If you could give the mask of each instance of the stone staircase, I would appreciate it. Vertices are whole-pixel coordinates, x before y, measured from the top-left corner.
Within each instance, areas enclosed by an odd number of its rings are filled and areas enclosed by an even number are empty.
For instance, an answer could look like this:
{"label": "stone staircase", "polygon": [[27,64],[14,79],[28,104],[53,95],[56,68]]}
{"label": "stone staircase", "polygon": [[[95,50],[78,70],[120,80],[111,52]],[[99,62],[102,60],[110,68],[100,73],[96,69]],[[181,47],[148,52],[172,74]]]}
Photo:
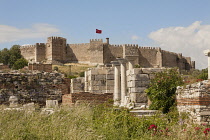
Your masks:
{"label": "stone staircase", "polygon": [[158,114],[158,110],[150,110],[146,109],[148,108],[146,104],[144,103],[135,103],[134,108],[129,112],[131,113],[138,117],[148,116],[152,116],[156,114],[157,112]]}

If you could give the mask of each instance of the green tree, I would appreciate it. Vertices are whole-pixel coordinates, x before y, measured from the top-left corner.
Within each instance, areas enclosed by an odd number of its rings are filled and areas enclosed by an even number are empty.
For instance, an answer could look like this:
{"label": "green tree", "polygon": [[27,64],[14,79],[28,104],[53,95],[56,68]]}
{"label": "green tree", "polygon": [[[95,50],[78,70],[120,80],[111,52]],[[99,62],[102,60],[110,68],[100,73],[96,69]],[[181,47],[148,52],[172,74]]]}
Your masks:
{"label": "green tree", "polygon": [[10,56],[9,51],[7,48],[3,48],[5,49],[1,50],[1,63],[5,64],[3,65],[8,65],[9,64],[9,60]]}
{"label": "green tree", "polygon": [[14,64],[12,68],[17,70],[18,69],[24,68],[23,67],[28,65],[28,61],[26,59],[22,58],[21,58],[17,60]]}
{"label": "green tree", "polygon": [[152,109],[158,110],[162,110],[163,113],[168,113],[171,106],[172,107],[174,105],[175,101],[175,97],[176,87],[180,85],[183,85],[183,80],[176,69],[169,69],[162,72],[157,73],[155,74],[155,78],[151,80],[151,83],[149,88],[145,90],[148,96],[152,103],[151,104],[149,108]]}
{"label": "green tree", "polygon": [[199,79],[206,80],[208,79],[208,68],[204,69],[203,68],[200,74],[199,74],[197,78]]}
{"label": "green tree", "polygon": [[9,56],[9,61],[10,67],[13,67],[14,63],[19,59],[22,58],[21,52],[19,48],[21,46],[18,45],[14,45],[10,48],[9,52],[10,58]]}

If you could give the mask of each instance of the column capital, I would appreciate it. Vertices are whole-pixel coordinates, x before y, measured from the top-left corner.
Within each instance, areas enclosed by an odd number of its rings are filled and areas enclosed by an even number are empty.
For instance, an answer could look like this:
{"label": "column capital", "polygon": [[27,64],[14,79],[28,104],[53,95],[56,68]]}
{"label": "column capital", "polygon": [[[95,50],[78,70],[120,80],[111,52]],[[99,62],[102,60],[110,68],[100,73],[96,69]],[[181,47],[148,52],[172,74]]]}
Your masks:
{"label": "column capital", "polygon": [[117,61],[111,61],[112,66],[120,66],[120,63]]}
{"label": "column capital", "polygon": [[125,62],[127,61],[123,58],[117,58],[117,61],[121,64],[127,63]]}
{"label": "column capital", "polygon": [[205,55],[206,56],[210,56],[210,50],[205,50],[203,51]]}

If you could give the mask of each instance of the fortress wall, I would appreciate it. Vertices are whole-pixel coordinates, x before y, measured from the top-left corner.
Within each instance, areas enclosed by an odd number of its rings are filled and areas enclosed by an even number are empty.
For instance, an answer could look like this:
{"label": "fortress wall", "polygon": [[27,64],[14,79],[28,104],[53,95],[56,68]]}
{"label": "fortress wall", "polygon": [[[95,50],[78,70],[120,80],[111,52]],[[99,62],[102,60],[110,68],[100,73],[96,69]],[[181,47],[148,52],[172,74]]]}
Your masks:
{"label": "fortress wall", "polygon": [[67,47],[66,61],[71,62],[84,62],[89,63],[90,59],[90,51],[89,53],[90,44],[88,43],[85,43],[81,44],[68,44]]}
{"label": "fortress wall", "polygon": [[105,63],[110,63],[112,61],[116,60],[116,58],[121,57],[119,58],[123,58],[123,46],[121,45],[104,45],[104,57],[103,55],[104,59],[104,63],[107,64]]}
{"label": "fortress wall", "polygon": [[101,39],[91,39],[90,42],[90,47],[89,49],[90,53],[89,51],[90,55],[90,63],[95,64],[103,64],[103,40]]}
{"label": "fortress wall", "polygon": [[158,65],[157,62],[157,57],[156,57],[158,50],[156,48],[152,47],[140,47],[139,50],[139,64],[141,67],[145,67],[145,68],[149,67],[153,67]]}
{"label": "fortress wall", "polygon": [[36,43],[36,62],[40,62],[44,60],[45,60],[46,51],[46,47],[45,43]]}
{"label": "fortress wall", "polygon": [[178,56],[179,55],[175,53],[162,50],[162,63],[163,67],[178,67],[178,63],[180,59]]}
{"label": "fortress wall", "polygon": [[25,46],[22,46],[20,47],[21,53],[22,56],[26,59],[30,61],[31,60],[35,61],[35,47],[37,46],[33,45],[29,45]]}
{"label": "fortress wall", "polygon": [[52,49],[53,47],[52,52],[53,55],[52,56],[53,60],[61,61],[61,62],[65,60],[66,50],[66,39],[61,37],[55,37],[53,38],[52,36],[52,46],[53,44]]}

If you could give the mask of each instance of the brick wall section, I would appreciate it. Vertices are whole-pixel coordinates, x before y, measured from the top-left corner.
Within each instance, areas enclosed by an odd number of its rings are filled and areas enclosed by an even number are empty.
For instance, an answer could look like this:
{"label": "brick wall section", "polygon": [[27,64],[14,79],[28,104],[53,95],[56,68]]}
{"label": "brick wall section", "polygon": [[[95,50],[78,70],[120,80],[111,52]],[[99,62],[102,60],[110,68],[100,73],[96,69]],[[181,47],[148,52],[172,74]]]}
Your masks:
{"label": "brick wall section", "polygon": [[29,64],[28,68],[30,69],[28,70],[35,70],[48,72],[52,72],[52,64],[39,64],[33,63],[35,64]]}
{"label": "brick wall section", "polygon": [[97,94],[86,92],[82,92],[78,93],[74,93],[68,94],[62,96],[62,105],[67,105],[71,106],[76,104],[79,103],[85,103],[96,104],[100,104],[114,100],[113,99],[113,94],[111,93]]}
{"label": "brick wall section", "polygon": [[5,70],[10,69],[8,65],[0,65],[0,70]]}
{"label": "brick wall section", "polygon": [[191,85],[187,85],[186,88],[182,87],[177,87],[177,97],[176,95],[177,103],[177,107],[179,112],[184,112],[189,113],[192,120],[197,123],[205,123],[210,124],[210,81],[206,80],[201,82],[192,84]]}

